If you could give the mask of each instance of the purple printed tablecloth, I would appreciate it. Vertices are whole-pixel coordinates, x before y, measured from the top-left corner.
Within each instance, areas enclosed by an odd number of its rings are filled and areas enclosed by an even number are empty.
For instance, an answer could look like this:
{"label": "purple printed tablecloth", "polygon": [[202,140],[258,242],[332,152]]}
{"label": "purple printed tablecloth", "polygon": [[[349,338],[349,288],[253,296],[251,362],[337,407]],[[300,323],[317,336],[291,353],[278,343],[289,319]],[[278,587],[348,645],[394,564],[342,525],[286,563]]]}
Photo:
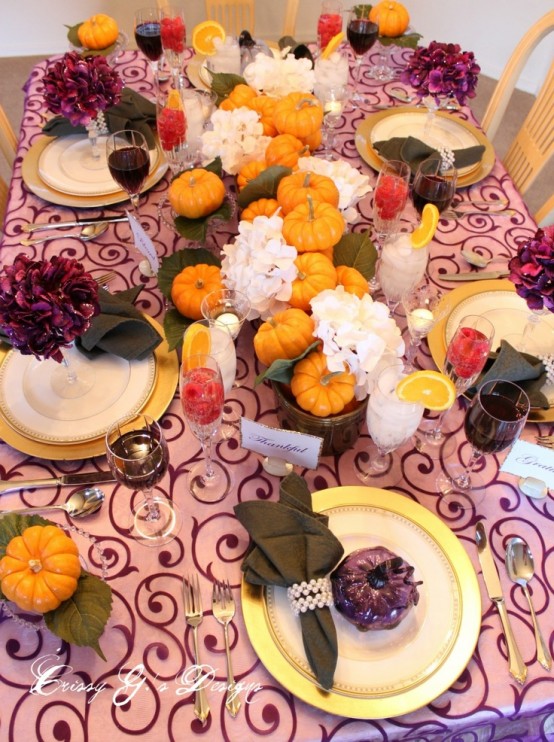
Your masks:
{"label": "purple printed tablecloth", "polygon": [[[160,549],[141,548],[125,532],[132,495],[121,485],[104,485],[108,501],[99,513],[78,524],[85,532],[74,534],[93,572],[100,573],[102,562],[88,535],[101,547],[114,600],[112,614],[101,642],[107,661],[102,661],[92,650],[67,646],[47,631],[35,631],[7,617],[0,618],[0,681],[2,685],[0,739],[125,740],[140,736],[143,740],[209,738],[231,740],[412,740],[485,739],[536,740],[554,738],[554,681],[537,663],[532,624],[522,590],[510,583],[501,567],[501,578],[516,637],[529,671],[527,683],[520,687],[508,674],[505,643],[496,610],[487,598],[481,578],[482,626],[478,644],[466,668],[449,689],[426,706],[398,718],[360,720],[333,715],[296,699],[293,687],[283,688],[260,662],[249,641],[240,606],[240,565],[249,542],[234,516],[233,505],[250,499],[276,499],[279,481],[264,471],[260,457],[241,448],[237,438],[218,443],[217,454],[232,473],[234,488],[226,501],[214,506],[200,504],[187,494],[184,483],[188,464],[202,457],[199,445],[185,425],[176,395],[161,420],[170,448],[170,469],[158,488],[174,498],[185,518],[179,539]],[[554,505],[551,493],[543,500],[529,500],[518,491],[515,477],[500,472],[497,457],[488,456],[481,472],[490,481],[485,500],[477,509],[453,516],[442,505],[433,485],[440,465],[407,446],[402,449],[402,479],[389,488],[417,502],[446,522],[458,537],[479,574],[474,537],[475,522],[484,518],[500,568],[507,539],[516,533],[526,539],[534,552],[537,572],[531,585],[534,603],[549,647],[554,649],[553,582]],[[463,200],[504,198],[515,214],[511,217],[474,216],[457,221],[442,220],[430,251],[429,276],[446,291],[453,285],[442,282],[439,275],[461,267],[461,248],[484,247],[500,265],[512,254],[519,240],[535,232],[535,223],[501,163],[496,162],[487,178],[458,192]],[[44,119],[41,81],[47,62],[35,66],[26,87],[26,104],[0,256],[9,263],[21,249],[22,226],[29,222],[66,219],[83,215],[83,210],[51,205],[29,192],[21,178],[22,158],[39,136]],[[96,275],[114,269],[118,275],[109,288],[116,291],[145,281],[138,307],[161,322],[165,307],[155,279],[146,279],[139,273],[136,256],[127,246],[128,225],[114,223],[100,238],[88,244],[62,238],[24,251],[33,258],[61,254],[77,258]],[[181,601],[181,576],[194,570],[200,575],[205,617],[200,630],[203,662],[214,670],[208,692],[212,713],[206,728],[193,715],[194,697],[187,685],[194,660],[191,629],[186,628]],[[229,396],[234,407],[247,417],[277,427],[275,403],[270,387],[252,385],[261,369],[252,352],[253,328],[247,324],[238,339],[237,386]],[[228,576],[239,605],[230,633],[236,680],[241,683],[242,709],[233,720],[224,707],[225,655],[221,628],[210,615],[211,580]],[[15,479],[107,468],[104,456],[82,461],[51,461],[26,455],[1,442],[0,478]],[[301,471],[312,490],[359,483],[355,473],[356,461],[369,445],[366,426],[355,448],[339,457],[324,457],[316,471]],[[161,220],[157,209],[169,185],[167,175],[141,199],[141,219],[162,258],[185,246],[183,241]],[[371,109],[346,112],[338,136],[337,154],[369,175],[373,185],[377,174],[358,156],[353,132]],[[127,85],[148,96],[152,94],[151,78],[142,56],[128,51],[116,63]],[[2,508],[64,502],[70,490],[54,488],[2,494]],[[398,82],[383,85],[364,77],[363,88],[372,104],[399,104],[386,93]],[[371,223],[371,193],[359,203],[360,218],[353,231],[365,230]],[[458,451],[467,452],[460,409],[455,412]],[[217,243],[229,242],[235,223],[218,230]],[[425,367],[434,367],[425,342],[417,360]],[[523,437],[532,441],[540,426],[529,424]],[[475,124],[469,108],[455,114]],[[71,525],[63,515],[51,519]],[[406,220],[415,220],[415,213],[408,211]],[[540,432],[553,432],[546,423]]]}

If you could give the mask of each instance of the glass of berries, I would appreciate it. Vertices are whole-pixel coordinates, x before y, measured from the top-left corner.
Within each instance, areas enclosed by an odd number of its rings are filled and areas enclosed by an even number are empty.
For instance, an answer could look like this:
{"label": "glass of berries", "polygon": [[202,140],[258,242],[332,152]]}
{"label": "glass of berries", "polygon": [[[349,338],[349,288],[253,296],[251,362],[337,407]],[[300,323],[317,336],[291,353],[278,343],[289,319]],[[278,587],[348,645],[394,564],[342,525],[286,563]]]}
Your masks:
{"label": "glass of berries", "polygon": [[177,6],[167,5],[162,8],[162,17],[160,26],[161,32],[161,38],[163,50],[173,78],[174,86],[179,88],[180,76],[182,71],[184,56],[186,45],[186,29],[184,8]]}

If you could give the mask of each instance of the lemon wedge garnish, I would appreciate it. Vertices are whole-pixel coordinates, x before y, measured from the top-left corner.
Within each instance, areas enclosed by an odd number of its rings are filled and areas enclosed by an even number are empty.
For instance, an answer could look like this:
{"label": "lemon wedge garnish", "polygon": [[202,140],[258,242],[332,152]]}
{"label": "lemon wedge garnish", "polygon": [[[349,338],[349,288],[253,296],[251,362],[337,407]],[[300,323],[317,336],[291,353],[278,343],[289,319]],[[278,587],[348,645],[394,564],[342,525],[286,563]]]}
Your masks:
{"label": "lemon wedge garnish", "polygon": [[419,249],[424,247],[431,242],[437,229],[439,218],[439,212],[437,208],[434,204],[426,203],[422,211],[421,222],[411,235],[411,246],[415,249]]}
{"label": "lemon wedge garnish", "polygon": [[402,401],[421,404],[427,409],[435,411],[443,411],[449,409],[456,399],[456,387],[450,378],[440,372],[431,370],[423,370],[411,373],[399,381],[396,387],[396,394]]}
{"label": "lemon wedge garnish", "polygon": [[331,38],[329,42],[321,54],[321,58],[325,59],[329,58],[332,53],[340,46],[345,37],[345,33],[342,31],[337,34]]}

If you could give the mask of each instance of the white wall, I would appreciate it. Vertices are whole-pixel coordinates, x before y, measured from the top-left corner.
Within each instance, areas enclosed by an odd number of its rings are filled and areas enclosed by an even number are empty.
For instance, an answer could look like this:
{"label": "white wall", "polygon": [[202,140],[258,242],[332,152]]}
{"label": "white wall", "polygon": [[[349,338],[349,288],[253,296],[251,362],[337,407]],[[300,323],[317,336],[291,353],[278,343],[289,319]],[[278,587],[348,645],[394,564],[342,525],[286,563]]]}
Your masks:
{"label": "white wall", "polygon": [[[423,44],[433,40],[459,43],[463,48],[474,52],[484,74],[497,79],[511,51],[528,27],[553,7],[553,0],[403,0],[412,15],[412,27],[423,34]],[[67,50],[66,26],[78,23],[94,13],[104,12],[114,16],[132,39],[133,13],[135,8],[155,4],[155,0],[75,0],[70,3],[65,0],[3,0],[4,10],[0,27],[0,56],[47,55]],[[261,38],[276,39],[280,37],[284,14],[285,0],[256,0],[256,35]],[[537,92],[537,80],[544,79],[544,73],[554,56],[554,36],[544,40],[522,75],[519,87],[530,92]],[[296,36],[298,40],[310,40],[314,38],[317,18],[321,4],[320,0],[300,0]],[[181,0],[187,11],[189,29],[204,18],[204,0]],[[351,4],[348,0],[342,0],[346,8]]]}

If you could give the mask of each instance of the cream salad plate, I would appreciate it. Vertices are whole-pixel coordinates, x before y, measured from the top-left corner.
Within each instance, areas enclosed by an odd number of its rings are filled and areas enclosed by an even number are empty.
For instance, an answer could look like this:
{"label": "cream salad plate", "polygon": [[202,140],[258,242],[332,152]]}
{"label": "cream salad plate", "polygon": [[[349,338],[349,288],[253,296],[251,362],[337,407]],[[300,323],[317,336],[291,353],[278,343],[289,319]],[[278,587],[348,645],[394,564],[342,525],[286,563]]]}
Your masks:
{"label": "cream salad plate", "polygon": [[469,662],[476,644],[481,624],[480,591],[471,561],[455,535],[444,523],[427,509],[403,495],[368,487],[350,486],[323,490],[312,494],[313,509],[329,516],[329,527],[342,544],[346,554],[364,547],[382,545],[406,559],[415,568],[414,579],[422,581],[419,602],[398,627],[389,631],[360,632],[331,607],[338,638],[338,660],[332,689],[328,693],[319,689],[305,656],[299,622],[292,612],[284,588],[272,586],[265,588],[242,582],[242,609],[249,637],[256,652],[270,673],[286,688],[302,700],[327,712],[358,718],[387,718],[404,714],[430,703],[454,683]]}

